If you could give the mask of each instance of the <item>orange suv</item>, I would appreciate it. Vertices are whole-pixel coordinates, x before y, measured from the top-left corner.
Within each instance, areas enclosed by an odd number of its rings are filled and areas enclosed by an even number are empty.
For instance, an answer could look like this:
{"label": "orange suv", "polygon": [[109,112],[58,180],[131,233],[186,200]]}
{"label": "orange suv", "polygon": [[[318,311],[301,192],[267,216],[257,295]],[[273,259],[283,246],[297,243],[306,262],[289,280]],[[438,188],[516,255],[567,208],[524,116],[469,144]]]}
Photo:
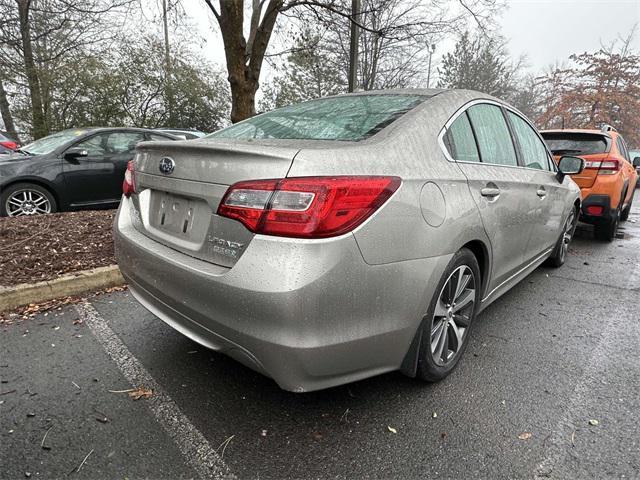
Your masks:
{"label": "orange suv", "polygon": [[612,241],[615,235],[619,221],[626,221],[630,211],[638,177],[624,139],[613,127],[606,126],[599,130],[548,130],[540,132],[557,161],[563,155],[579,156],[585,160],[585,168],[580,174],[572,175],[573,179],[581,189],[582,198],[581,221],[594,225],[596,237],[603,240]]}

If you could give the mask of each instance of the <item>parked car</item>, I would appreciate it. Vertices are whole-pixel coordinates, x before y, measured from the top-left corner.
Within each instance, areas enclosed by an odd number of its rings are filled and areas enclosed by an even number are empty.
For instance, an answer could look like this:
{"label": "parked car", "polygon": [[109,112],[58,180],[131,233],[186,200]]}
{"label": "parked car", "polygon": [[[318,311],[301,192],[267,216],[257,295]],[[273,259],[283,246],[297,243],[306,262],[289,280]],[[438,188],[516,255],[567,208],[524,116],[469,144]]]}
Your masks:
{"label": "parked car", "polygon": [[564,156],[557,167],[534,125],[510,105],[475,91],[391,90],[329,97],[282,108],[249,119],[195,141],[142,143],[129,166],[114,230],[118,264],[135,298],[163,321],[201,345],[220,351],[272,378],[284,389],[299,392],[329,387],[394,370],[429,381],[440,380],[450,373],[463,354],[475,316],[546,260],[557,267],[564,263],[580,206],[580,190],[567,175],[581,172],[583,160]]}
{"label": "parked car", "polygon": [[635,150],[637,151],[631,151],[629,152],[634,166],[636,169],[637,174],[638,172],[638,177],[636,185],[638,187],[640,187],[640,151]]}
{"label": "parked car", "polygon": [[74,209],[118,206],[121,195],[121,189],[127,162],[133,158],[135,146],[142,140],[173,140],[171,135],[149,130],[129,128],[83,128],[66,130],[45,137],[23,147],[11,155],[0,155],[0,216],[15,216],[41,214]]}
{"label": "parked car", "polygon": [[188,140],[205,137],[206,133],[196,130],[188,129],[166,128],[156,128],[155,131],[171,134],[179,139]]}
{"label": "parked car", "polygon": [[554,155],[559,158],[563,155],[576,155],[587,161],[583,172],[572,177],[581,189],[583,201],[580,220],[593,225],[596,237],[602,240],[613,241],[620,221],[627,221],[631,208],[638,176],[623,137],[613,127],[605,126],[600,130],[548,130],[540,132]]}
{"label": "parked car", "polygon": [[[11,138],[6,132],[0,132],[0,147],[3,147],[4,149],[13,150],[11,151],[16,150],[19,146],[15,139]],[[2,153],[1,150],[0,153]]]}

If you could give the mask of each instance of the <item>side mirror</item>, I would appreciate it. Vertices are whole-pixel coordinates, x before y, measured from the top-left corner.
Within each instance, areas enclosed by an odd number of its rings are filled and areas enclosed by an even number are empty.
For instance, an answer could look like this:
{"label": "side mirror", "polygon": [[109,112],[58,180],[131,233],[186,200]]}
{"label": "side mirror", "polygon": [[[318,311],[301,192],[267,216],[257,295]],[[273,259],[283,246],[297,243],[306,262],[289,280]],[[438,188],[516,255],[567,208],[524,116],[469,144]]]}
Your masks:
{"label": "side mirror", "polygon": [[90,154],[89,153],[86,149],[74,148],[69,148],[64,154],[64,158],[67,160],[71,161],[75,160],[79,158],[86,157]]}
{"label": "side mirror", "polygon": [[633,166],[637,168],[640,167],[640,157],[635,157],[633,160]]}
{"label": "side mirror", "polygon": [[558,164],[558,178],[561,182],[566,175],[578,174],[582,172],[585,166],[585,162],[582,158],[573,156],[562,156]]}

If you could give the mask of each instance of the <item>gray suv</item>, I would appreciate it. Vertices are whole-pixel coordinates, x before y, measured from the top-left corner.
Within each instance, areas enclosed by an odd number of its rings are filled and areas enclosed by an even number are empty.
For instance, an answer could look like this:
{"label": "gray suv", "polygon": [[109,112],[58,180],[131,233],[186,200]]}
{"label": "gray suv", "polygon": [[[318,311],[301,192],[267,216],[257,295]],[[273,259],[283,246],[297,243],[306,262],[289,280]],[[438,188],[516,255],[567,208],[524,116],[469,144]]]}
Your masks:
{"label": "gray suv", "polygon": [[475,316],[546,260],[558,267],[564,263],[580,206],[580,190],[567,175],[582,170],[582,159],[564,156],[557,168],[539,133],[522,114],[500,101],[477,92],[456,90],[391,90],[338,96],[310,101],[265,113],[194,141],[141,143],[127,171],[123,198],[114,227],[118,262],[134,297],[160,319],[198,343],[221,352],[274,379],[283,389],[300,392],[325,388],[394,370],[432,382],[443,378],[454,368],[465,348]]}

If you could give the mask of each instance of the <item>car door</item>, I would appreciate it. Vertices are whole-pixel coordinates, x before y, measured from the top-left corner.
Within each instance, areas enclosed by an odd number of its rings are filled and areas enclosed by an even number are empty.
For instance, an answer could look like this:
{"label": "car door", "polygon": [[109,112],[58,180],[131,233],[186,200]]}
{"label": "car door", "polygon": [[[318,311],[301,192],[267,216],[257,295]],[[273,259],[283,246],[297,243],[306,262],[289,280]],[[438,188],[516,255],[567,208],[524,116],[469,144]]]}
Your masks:
{"label": "car door", "polygon": [[532,125],[518,114],[507,109],[507,115],[520,156],[523,170],[522,174],[526,184],[525,193],[531,204],[532,233],[525,247],[525,262],[533,259],[552,248],[557,241],[566,215],[568,206],[566,199],[569,192],[567,185],[570,179],[559,183],[553,161],[542,139]]}
{"label": "car door", "polygon": [[530,203],[526,197],[527,183],[527,175],[518,164],[515,147],[505,118],[501,106],[491,103],[478,103],[471,106],[454,120],[447,130],[447,141],[453,150],[452,155],[467,178],[471,194],[479,209],[485,230],[490,240],[493,260],[491,280],[487,291],[491,291],[516,273],[521,267],[524,261],[524,248],[532,232],[534,215],[531,210]]}
{"label": "car door", "polygon": [[81,140],[70,147],[75,150],[83,150],[87,152],[86,156],[71,158],[67,158],[63,152],[63,172],[66,189],[70,203],[74,206],[118,202],[120,198],[122,185],[127,162],[133,158],[135,145],[144,139],[143,133],[111,131],[112,132],[101,132]]}

